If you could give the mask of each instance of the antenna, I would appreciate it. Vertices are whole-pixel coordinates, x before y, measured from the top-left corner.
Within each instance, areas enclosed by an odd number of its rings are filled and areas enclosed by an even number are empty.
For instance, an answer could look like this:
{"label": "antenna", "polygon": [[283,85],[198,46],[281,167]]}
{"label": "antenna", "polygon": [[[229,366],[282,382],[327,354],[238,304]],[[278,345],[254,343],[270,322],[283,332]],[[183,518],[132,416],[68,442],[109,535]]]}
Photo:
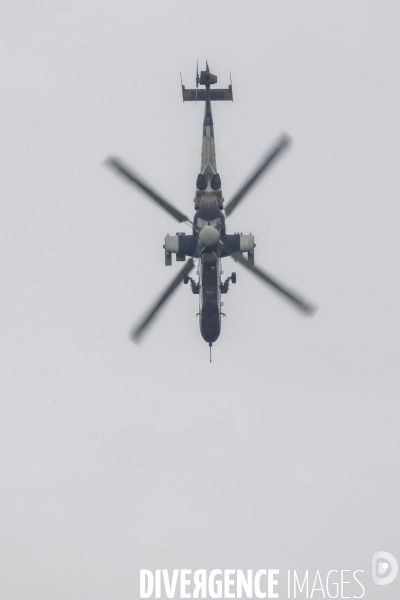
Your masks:
{"label": "antenna", "polygon": [[212,351],[212,343],[209,343],[210,353],[210,364],[212,361],[212,357],[211,353]]}

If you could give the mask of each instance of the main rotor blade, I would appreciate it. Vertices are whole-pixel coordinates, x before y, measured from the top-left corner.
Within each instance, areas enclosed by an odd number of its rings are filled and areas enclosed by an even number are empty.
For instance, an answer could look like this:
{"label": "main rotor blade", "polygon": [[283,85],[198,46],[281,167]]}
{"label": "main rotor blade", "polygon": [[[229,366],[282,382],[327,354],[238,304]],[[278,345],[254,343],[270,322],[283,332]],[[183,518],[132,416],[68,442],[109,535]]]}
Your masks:
{"label": "main rotor blade", "polygon": [[190,272],[194,266],[194,259],[190,258],[168,287],[162,294],[157,301],[144,317],[142,320],[131,333],[131,338],[134,342],[139,343],[140,339],[148,326],[159,310],[183,280]]}
{"label": "main rotor blade", "polygon": [[285,147],[289,145],[291,138],[285,134],[283,134],[276,144],[264,159],[259,167],[248,179],[242,187],[230,201],[225,208],[226,217],[230,215],[240,202],[253,186],[259,178]]}
{"label": "main rotor blade", "polygon": [[148,186],[145,183],[117,158],[109,157],[104,162],[117,170],[121,174],[138,187],[149,196],[158,204],[163,208],[178,221],[181,222],[190,221],[186,215],[185,215],[173,206],[166,200]]}
{"label": "main rotor blade", "polygon": [[[294,291],[280,283],[258,267],[252,265],[244,258],[240,252],[234,252],[230,254],[234,259],[264,281],[270,285],[294,303],[302,310],[311,316],[316,312],[317,308],[305,300]],[[223,248],[226,248],[225,244]]]}

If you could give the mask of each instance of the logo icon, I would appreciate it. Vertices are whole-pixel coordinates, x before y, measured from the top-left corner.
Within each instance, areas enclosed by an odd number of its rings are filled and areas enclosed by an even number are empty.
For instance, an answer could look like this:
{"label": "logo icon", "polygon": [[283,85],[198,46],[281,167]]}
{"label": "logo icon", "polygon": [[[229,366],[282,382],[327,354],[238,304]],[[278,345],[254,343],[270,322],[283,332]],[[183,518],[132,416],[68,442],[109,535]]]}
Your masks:
{"label": "logo icon", "polygon": [[398,564],[396,558],[392,554],[382,551],[374,553],[372,560],[372,577],[375,584],[380,585],[386,585],[392,582],[396,577],[398,573]]}

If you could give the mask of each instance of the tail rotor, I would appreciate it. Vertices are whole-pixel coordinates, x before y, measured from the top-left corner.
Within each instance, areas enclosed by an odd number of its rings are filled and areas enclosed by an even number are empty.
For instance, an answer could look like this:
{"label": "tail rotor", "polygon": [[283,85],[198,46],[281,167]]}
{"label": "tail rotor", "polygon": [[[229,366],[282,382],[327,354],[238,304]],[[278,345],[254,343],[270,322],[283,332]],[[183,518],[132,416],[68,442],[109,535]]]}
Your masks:
{"label": "tail rotor", "polygon": [[198,69],[198,60],[197,58],[196,73],[196,96],[195,101],[197,105],[197,94],[198,88],[200,81],[200,79]]}

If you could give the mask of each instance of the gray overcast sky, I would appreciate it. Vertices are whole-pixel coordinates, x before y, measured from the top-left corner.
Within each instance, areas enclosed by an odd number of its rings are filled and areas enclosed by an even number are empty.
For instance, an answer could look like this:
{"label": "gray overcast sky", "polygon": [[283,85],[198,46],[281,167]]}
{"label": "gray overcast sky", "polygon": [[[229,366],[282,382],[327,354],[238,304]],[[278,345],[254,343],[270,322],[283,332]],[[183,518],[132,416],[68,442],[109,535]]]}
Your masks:
{"label": "gray overcast sky", "polygon": [[[366,599],[377,600],[369,569],[374,551],[385,550],[400,558],[399,417],[399,274],[400,4],[393,0],[302,0],[169,2],[3,0],[0,39],[1,174],[0,236],[1,300],[0,450],[1,598],[7,600],[125,600],[138,597],[139,568],[321,569],[365,569]],[[139,349],[128,341],[128,331],[181,266],[164,267],[163,237],[180,229],[170,217],[100,164],[109,153],[121,156],[153,186],[190,215],[200,158],[203,105],[181,104],[179,71],[188,87],[193,86],[197,56],[202,67],[206,59],[224,87],[232,70],[235,102],[214,105],[217,160],[225,198],[229,199],[283,129],[293,137],[293,146],[228,221],[229,230],[255,234],[257,262],[321,307],[314,319],[307,319],[237,265],[238,281],[225,299],[226,316],[211,366],[196,320],[197,299],[182,285]],[[399,580],[378,589],[381,600],[400,596]],[[225,258],[225,272],[229,274],[235,263]]]}

